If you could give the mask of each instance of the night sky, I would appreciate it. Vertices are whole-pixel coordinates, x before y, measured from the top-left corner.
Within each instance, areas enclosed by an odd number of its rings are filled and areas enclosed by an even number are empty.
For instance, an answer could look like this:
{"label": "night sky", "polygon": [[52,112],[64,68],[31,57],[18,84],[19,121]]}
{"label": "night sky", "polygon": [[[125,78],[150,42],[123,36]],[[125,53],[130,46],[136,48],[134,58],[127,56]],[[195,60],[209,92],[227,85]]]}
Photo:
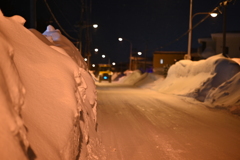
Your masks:
{"label": "night sky", "polygon": [[[147,54],[147,56],[152,56],[153,52],[158,50],[165,51],[187,51],[187,45],[188,35],[182,36],[188,29],[189,23],[189,0],[140,0],[136,1],[124,0],[106,0],[102,1],[96,0],[82,0],[93,5],[85,10],[91,10],[88,23],[97,23],[100,27],[96,29],[89,28],[91,35],[91,49],[98,48],[99,52],[98,54],[92,53],[91,59],[93,63],[104,63],[100,57],[101,54],[106,54],[112,61],[119,62],[127,62],[129,59],[129,51],[130,43],[126,41],[119,42],[117,37],[121,37],[131,41],[134,52],[140,51]],[[47,0],[48,3],[57,19],[66,32],[72,37],[76,39],[78,38],[78,25],[80,20],[81,10],[81,0]],[[193,35],[192,48],[197,48],[199,45],[197,41],[198,38],[210,38],[210,34],[222,32],[223,24],[223,15],[220,14],[215,18],[210,17],[203,22],[193,30]],[[17,14],[22,16],[27,20],[26,27],[29,28],[29,19],[30,9],[29,0],[5,0],[1,1],[1,10],[5,16],[11,16]],[[227,7],[227,32],[240,32],[240,0],[233,0]],[[44,0],[37,0],[37,30],[43,32],[48,24],[52,24],[56,28],[60,27],[55,23],[44,2]],[[219,5],[222,0],[193,0],[193,14],[200,12],[209,12]],[[194,25],[207,15],[197,15],[193,20],[193,25]],[[180,39],[175,40],[180,37]]]}

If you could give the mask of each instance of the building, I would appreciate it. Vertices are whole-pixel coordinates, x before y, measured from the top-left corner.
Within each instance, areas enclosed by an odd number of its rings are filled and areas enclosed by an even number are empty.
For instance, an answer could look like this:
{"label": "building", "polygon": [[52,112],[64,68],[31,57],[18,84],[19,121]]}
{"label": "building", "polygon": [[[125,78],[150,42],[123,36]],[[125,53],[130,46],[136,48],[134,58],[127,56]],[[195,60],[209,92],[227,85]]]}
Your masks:
{"label": "building", "polygon": [[153,68],[162,68],[166,66],[169,66],[180,60],[184,59],[184,57],[187,53],[188,52],[176,51],[155,51],[153,55]]}
{"label": "building", "polygon": [[166,75],[167,73],[168,68],[173,64],[180,60],[184,59],[185,55],[187,54],[187,52],[179,51],[155,51],[153,55],[153,70],[154,72],[159,74]]}
{"label": "building", "polygon": [[[222,47],[223,45],[223,34],[221,33],[213,33],[212,35],[211,33],[211,38],[202,38],[198,39],[198,41],[201,45],[198,52],[202,58],[207,58],[213,55],[214,55],[222,53],[223,49]],[[240,58],[240,33],[226,33],[226,48],[228,56],[232,58]]]}

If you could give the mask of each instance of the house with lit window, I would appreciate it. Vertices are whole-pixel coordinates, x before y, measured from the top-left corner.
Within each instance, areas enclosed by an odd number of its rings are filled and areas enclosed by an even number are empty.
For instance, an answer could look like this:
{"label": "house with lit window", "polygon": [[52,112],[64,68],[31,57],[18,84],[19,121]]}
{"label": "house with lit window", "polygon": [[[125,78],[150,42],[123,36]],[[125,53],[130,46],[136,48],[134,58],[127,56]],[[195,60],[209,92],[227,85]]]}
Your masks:
{"label": "house with lit window", "polygon": [[155,51],[153,54],[153,64],[154,72],[163,72],[163,69],[166,68],[167,68],[178,61],[184,59],[184,57],[187,53],[188,52],[178,51]]}
{"label": "house with lit window", "polygon": [[[196,52],[191,52],[191,56],[192,60],[196,60],[205,59],[209,57],[214,55],[221,54],[223,50],[223,33],[213,33],[212,35],[211,33],[211,38],[199,38],[198,41],[200,45],[200,46]],[[155,72],[157,72],[161,71],[165,68],[167,68],[176,62],[183,59],[187,52],[179,51],[155,51],[153,54],[153,67]],[[226,33],[226,51],[227,55],[231,58],[240,58],[240,33]]]}

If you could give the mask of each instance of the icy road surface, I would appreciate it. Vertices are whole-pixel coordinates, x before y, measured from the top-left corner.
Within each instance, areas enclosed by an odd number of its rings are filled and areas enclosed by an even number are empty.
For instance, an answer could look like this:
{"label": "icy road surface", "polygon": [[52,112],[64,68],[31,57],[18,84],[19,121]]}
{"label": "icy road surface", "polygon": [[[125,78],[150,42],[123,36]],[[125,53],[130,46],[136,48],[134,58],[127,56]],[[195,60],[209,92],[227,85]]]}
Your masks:
{"label": "icy road surface", "polygon": [[240,118],[227,112],[228,111],[207,108],[198,102],[188,98],[161,94],[150,90],[128,87],[112,86],[106,83],[97,84],[98,98],[98,130],[103,146],[105,147],[107,160],[240,160]]}

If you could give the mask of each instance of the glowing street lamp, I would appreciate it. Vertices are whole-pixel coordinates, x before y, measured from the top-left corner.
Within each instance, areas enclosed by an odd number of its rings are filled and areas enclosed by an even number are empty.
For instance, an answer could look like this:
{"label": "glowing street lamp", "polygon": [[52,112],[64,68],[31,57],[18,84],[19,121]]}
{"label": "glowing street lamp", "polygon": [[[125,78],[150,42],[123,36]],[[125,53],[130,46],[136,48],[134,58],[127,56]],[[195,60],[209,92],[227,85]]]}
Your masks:
{"label": "glowing street lamp", "polygon": [[95,48],[94,51],[97,52],[99,51],[98,48]]}
{"label": "glowing street lamp", "polygon": [[95,67],[95,64],[92,64],[92,67]]}
{"label": "glowing street lamp", "polygon": [[98,24],[93,24],[93,28],[98,28]]}
{"label": "glowing street lamp", "polygon": [[87,60],[87,58],[84,58],[85,63]]}
{"label": "glowing street lamp", "polygon": [[112,62],[112,65],[116,65],[116,63],[114,62]]}
{"label": "glowing street lamp", "polygon": [[217,17],[218,13],[210,13],[211,17]]}
{"label": "glowing street lamp", "polygon": [[[195,13],[193,16],[192,13],[192,5],[191,5],[190,6],[190,11],[189,26],[188,41],[188,53],[187,51],[188,59],[192,60],[191,59],[191,53],[192,37],[192,29],[193,31],[192,22],[193,18],[197,15],[203,14],[207,14],[211,16],[211,17],[215,17],[219,14],[212,12],[201,12]],[[216,10],[215,8],[214,11]],[[191,3],[190,1],[190,5]]]}
{"label": "glowing street lamp", "polygon": [[138,52],[139,57],[141,54],[142,56],[142,52]]}
{"label": "glowing street lamp", "polygon": [[107,56],[103,55],[102,54],[102,58],[105,58]]}

